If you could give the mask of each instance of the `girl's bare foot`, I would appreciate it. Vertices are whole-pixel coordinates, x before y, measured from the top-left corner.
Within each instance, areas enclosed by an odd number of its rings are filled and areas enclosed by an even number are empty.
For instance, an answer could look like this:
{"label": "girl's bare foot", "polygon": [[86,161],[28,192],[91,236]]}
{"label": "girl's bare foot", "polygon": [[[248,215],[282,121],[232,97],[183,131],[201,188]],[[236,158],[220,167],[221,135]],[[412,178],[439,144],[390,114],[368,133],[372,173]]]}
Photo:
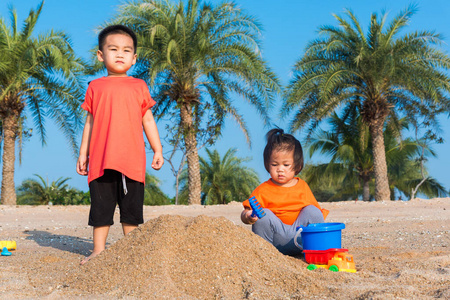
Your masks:
{"label": "girl's bare foot", "polygon": [[84,265],[86,263],[91,259],[95,257],[101,253],[102,252],[95,253],[97,252],[92,252],[91,255],[90,255],[86,257],[84,257],[84,258],[80,263],[80,265]]}

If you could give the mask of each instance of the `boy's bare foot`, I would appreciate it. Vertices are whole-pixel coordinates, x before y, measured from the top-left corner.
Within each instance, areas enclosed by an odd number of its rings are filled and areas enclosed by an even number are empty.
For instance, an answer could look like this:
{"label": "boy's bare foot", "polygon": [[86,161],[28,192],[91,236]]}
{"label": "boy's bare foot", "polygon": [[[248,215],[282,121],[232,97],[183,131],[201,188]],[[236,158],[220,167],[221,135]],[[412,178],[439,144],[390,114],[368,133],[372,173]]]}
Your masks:
{"label": "boy's bare foot", "polygon": [[102,252],[94,253],[96,252],[92,252],[91,255],[90,255],[86,257],[84,257],[84,258],[80,263],[80,265],[83,265],[93,258],[100,254]]}

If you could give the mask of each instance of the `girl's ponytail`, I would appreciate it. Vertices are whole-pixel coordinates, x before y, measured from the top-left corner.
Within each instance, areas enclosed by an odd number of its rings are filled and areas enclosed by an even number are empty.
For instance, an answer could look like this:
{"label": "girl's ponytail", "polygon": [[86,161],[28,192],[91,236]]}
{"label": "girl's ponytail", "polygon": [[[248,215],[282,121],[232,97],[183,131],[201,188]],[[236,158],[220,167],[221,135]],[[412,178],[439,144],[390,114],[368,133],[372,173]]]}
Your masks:
{"label": "girl's ponytail", "polygon": [[266,144],[263,155],[264,157],[264,163],[266,170],[270,173],[269,169],[270,165],[270,159],[273,151],[293,151],[294,159],[294,171],[298,174],[303,168],[304,161],[303,160],[303,153],[301,145],[299,141],[295,137],[290,134],[286,134],[283,129],[279,128],[274,128],[269,131],[266,135],[267,144]]}

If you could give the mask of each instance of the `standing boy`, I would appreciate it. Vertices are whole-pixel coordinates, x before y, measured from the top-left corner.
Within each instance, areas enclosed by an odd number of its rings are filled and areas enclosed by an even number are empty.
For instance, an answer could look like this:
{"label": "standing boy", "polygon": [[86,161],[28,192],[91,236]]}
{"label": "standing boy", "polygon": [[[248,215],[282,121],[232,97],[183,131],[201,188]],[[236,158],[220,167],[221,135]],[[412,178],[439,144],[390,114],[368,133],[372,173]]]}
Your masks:
{"label": "standing boy", "polygon": [[143,134],[143,130],[154,152],[152,164],[152,169],[159,170],[163,164],[162,148],[157,127],[150,108],[156,103],[151,97],[146,83],[142,80],[127,76],[127,72],[136,62],[137,38],[133,31],[124,25],[111,25],[102,30],[98,36],[99,48],[97,55],[98,60],[104,63],[108,75],[90,82],[82,108],[88,112],[82,138],[79,157],[77,163],[77,172],[81,175],[87,175],[91,197],[91,204],[89,218],[89,225],[93,227],[93,240],[94,248],[92,254],[82,260],[81,264],[85,263],[105,249],[107,235],[112,224],[116,205],[120,207],[120,220],[125,235],[143,223],[143,212],[144,184],[146,169],[145,144]]}

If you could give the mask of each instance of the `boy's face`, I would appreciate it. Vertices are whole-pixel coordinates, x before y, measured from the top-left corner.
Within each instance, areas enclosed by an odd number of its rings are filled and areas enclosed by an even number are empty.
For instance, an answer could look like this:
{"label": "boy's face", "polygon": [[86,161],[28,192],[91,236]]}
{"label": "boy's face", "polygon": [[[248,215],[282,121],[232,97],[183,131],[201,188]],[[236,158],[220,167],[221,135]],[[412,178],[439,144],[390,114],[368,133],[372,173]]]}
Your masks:
{"label": "boy's face", "polygon": [[294,186],[297,181],[293,179],[295,178],[294,163],[294,151],[278,150],[273,150],[270,158],[269,165],[269,172],[273,182],[278,185],[283,187],[287,187]]}
{"label": "boy's face", "polygon": [[136,59],[137,55],[134,53],[135,51],[133,43],[133,39],[129,35],[122,34],[116,33],[118,34],[111,34],[106,37],[105,42],[101,50],[98,50],[97,55],[99,61],[104,62],[106,68],[109,76],[127,76],[126,72],[136,63]]}

